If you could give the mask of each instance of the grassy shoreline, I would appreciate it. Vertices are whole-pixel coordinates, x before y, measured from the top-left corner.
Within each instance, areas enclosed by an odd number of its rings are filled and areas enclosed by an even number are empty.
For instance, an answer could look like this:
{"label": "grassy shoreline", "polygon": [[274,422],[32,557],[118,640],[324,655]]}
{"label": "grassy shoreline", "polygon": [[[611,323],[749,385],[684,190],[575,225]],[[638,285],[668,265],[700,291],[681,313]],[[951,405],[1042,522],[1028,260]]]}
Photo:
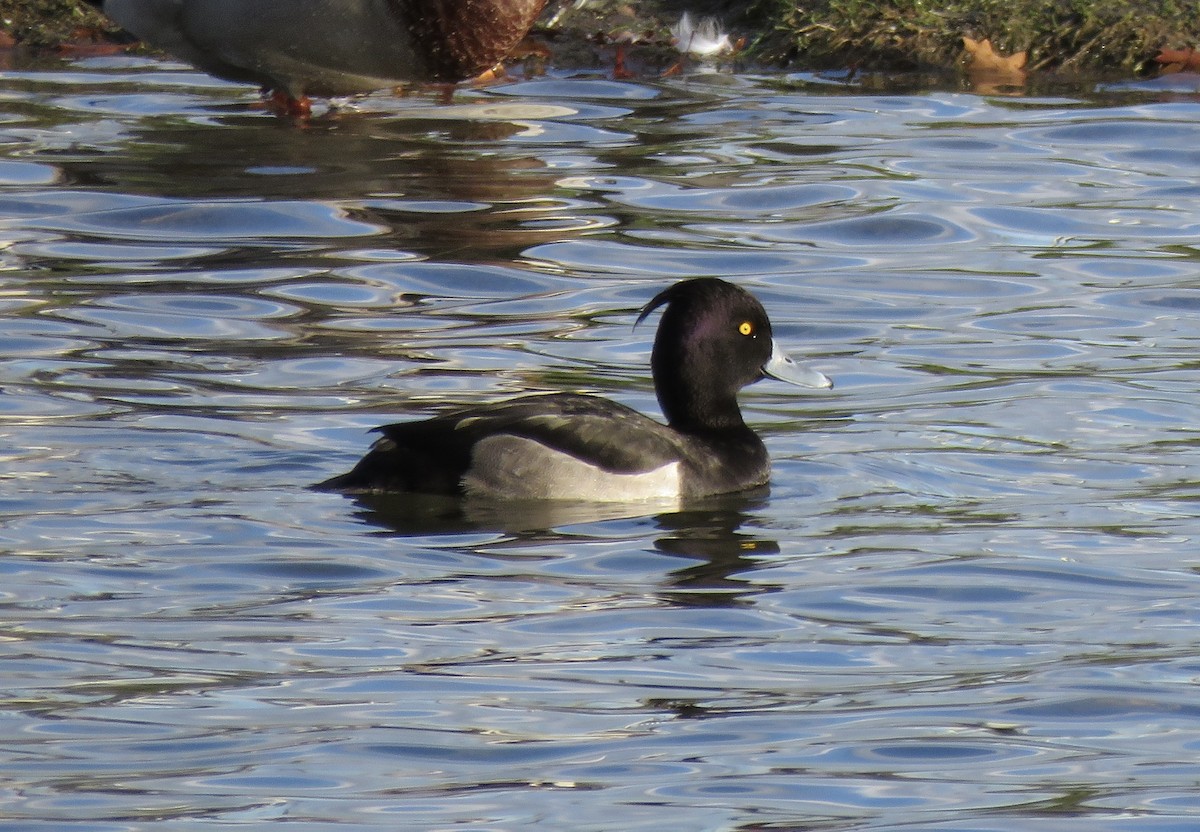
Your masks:
{"label": "grassy shoreline", "polygon": [[[717,17],[729,31],[746,38],[742,57],[752,62],[803,69],[852,68],[867,71],[902,71],[955,68],[963,58],[963,37],[988,38],[1001,54],[1028,51],[1028,70],[1064,73],[1139,74],[1155,70],[1154,56],[1162,49],[1200,48],[1200,20],[1194,0],[889,0],[761,0],[749,3],[726,0],[595,0],[583,8],[551,0],[537,31],[554,45],[554,54],[579,55],[578,44],[633,34],[665,43],[667,27],[684,11]],[[0,0],[0,31],[22,48],[47,51],[120,39],[119,30],[83,0]]]}
{"label": "grassy shoreline", "polygon": [[793,0],[760,0],[755,11],[773,26],[762,42],[782,62],[802,61],[810,66],[845,66],[849,63],[876,68],[907,69],[953,65],[963,53],[962,36],[989,39],[999,52],[1008,54],[1027,50],[1029,70],[1142,73],[1154,67],[1153,58],[1163,48],[1184,49],[1200,45],[1200,18],[1194,2],[1179,0],[945,0],[936,3],[917,0],[817,0],[800,6]]}

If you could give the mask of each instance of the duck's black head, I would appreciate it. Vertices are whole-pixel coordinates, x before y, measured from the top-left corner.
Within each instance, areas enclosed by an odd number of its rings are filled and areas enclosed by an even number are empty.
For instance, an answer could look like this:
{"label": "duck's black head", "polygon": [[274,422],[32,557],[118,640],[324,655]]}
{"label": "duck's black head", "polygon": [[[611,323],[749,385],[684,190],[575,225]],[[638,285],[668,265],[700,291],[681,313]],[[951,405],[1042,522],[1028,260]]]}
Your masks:
{"label": "duck's black head", "polygon": [[768,375],[799,385],[828,388],[832,383],[822,374],[799,367],[776,346],[767,314],[760,302],[747,291],[719,278],[698,278],[677,283],[656,295],[640,312],[639,323],[659,306],[666,305],[656,336],[651,357],[652,372],[660,405],[670,425],[684,431],[718,430],[745,427],[736,398],[739,389]]}

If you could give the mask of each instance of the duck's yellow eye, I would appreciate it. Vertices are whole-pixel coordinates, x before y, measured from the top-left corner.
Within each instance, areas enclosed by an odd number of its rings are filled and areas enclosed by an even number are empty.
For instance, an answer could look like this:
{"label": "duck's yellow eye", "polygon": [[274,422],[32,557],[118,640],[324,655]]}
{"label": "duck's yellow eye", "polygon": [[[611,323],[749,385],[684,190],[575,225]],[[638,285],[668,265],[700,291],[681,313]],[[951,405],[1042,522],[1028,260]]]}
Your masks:
{"label": "duck's yellow eye", "polygon": [[748,321],[744,321],[738,326],[738,331],[744,336],[748,336],[754,333],[754,327],[752,323]]}

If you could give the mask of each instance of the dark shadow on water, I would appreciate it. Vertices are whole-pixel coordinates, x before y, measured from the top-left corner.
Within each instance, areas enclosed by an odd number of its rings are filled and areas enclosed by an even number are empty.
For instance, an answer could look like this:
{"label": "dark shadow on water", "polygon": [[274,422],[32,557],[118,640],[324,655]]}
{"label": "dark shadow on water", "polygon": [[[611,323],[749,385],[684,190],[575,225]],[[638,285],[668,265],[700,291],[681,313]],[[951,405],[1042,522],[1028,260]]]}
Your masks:
{"label": "dark shadow on water", "polygon": [[[571,228],[588,224],[566,200],[546,199],[562,172],[550,169],[536,151],[509,139],[528,126],[514,121],[437,118],[437,109],[427,118],[396,119],[348,117],[298,130],[256,115],[226,125],[154,120],[139,127],[128,153],[97,153],[58,162],[68,179],[87,191],[95,188],[163,200],[165,206],[209,205],[214,217],[241,199],[264,205],[293,201],[309,206],[324,199],[364,226],[356,235],[333,226],[304,229],[296,252],[352,245],[400,249],[425,256],[479,261],[506,260],[530,245],[572,236]],[[262,247],[267,257],[278,259],[278,240],[292,240],[295,227],[240,227],[233,241]],[[223,255],[222,237],[209,228],[203,239],[212,249],[203,263]],[[138,229],[139,239],[156,227],[148,220]],[[90,233],[105,236],[110,230],[100,225]],[[171,241],[170,228],[162,230],[163,241]],[[238,249],[239,263],[251,255]]]}

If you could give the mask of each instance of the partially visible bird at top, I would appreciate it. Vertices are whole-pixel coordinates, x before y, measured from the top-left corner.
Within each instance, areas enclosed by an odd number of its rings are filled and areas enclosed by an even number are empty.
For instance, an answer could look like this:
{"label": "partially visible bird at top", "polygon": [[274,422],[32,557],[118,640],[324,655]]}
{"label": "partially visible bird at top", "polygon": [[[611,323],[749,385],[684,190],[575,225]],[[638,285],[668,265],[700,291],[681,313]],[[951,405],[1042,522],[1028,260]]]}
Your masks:
{"label": "partially visible bird at top", "polygon": [[308,96],[332,97],[364,93],[408,82],[459,82],[495,67],[528,32],[546,0],[89,0],[135,36],[217,77],[238,82],[253,83],[273,93],[275,101],[295,115],[309,112]]}

